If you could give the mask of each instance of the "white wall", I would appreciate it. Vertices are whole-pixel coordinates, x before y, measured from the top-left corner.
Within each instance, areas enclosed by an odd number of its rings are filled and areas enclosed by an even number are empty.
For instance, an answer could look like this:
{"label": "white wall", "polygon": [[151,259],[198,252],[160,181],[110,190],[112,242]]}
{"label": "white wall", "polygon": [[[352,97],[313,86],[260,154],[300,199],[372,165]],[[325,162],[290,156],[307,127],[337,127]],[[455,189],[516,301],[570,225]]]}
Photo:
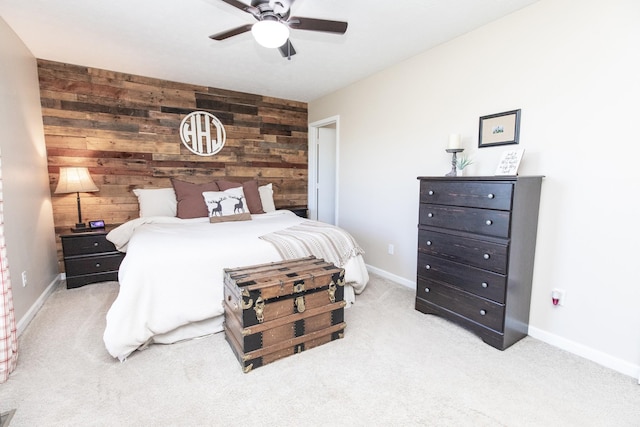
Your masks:
{"label": "white wall", "polygon": [[[12,284],[14,308],[19,329],[24,328],[26,320],[34,314],[46,291],[54,282],[58,274],[53,219],[48,179],[47,160],[44,138],[36,60],[7,24],[0,17],[0,106],[0,148],[2,152],[2,163],[5,233],[8,259]],[[27,287],[22,287],[21,272],[27,271]]]}
{"label": "white wall", "polygon": [[[638,166],[633,163],[640,158],[640,143],[637,128],[640,97],[640,2],[634,0],[595,1],[544,0],[309,104],[309,122],[340,115],[339,223],[356,237],[366,251],[366,263],[408,283],[415,283],[417,238],[418,188],[417,175],[444,175],[450,168],[450,156],[445,153],[449,133],[462,133],[466,150],[475,160],[469,171],[472,175],[493,175],[501,151],[511,148],[526,148],[520,175],[544,175],[529,334],[635,377],[640,372],[640,280],[637,272],[640,210],[638,206]],[[478,118],[484,115],[522,108],[520,145],[477,149]],[[554,286],[566,289],[566,307],[552,307],[549,294]],[[388,243],[395,244],[395,255],[387,255]]]}

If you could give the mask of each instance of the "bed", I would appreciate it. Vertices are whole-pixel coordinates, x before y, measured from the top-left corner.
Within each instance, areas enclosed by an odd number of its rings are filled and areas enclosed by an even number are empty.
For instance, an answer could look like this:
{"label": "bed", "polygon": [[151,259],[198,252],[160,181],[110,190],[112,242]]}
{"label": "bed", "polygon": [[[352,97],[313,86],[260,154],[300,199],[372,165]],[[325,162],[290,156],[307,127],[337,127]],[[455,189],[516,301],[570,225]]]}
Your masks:
{"label": "bed", "polygon": [[[266,209],[266,213],[250,214],[250,220],[214,222],[208,217],[180,218],[169,214],[157,216],[143,215],[112,230],[106,237],[126,254],[119,270],[119,292],[107,315],[104,342],[109,353],[123,362],[134,352],[152,343],[172,343],[223,331],[223,269],[291,259],[303,255],[314,255],[326,258],[339,257],[329,261],[345,268],[345,299],[350,306],[355,300],[355,295],[363,291],[369,279],[361,250],[350,235],[343,230],[300,217],[287,210]],[[329,234],[341,239],[341,243],[295,242],[295,236],[301,233],[316,238]],[[334,253],[327,253],[328,247],[332,247]]]}

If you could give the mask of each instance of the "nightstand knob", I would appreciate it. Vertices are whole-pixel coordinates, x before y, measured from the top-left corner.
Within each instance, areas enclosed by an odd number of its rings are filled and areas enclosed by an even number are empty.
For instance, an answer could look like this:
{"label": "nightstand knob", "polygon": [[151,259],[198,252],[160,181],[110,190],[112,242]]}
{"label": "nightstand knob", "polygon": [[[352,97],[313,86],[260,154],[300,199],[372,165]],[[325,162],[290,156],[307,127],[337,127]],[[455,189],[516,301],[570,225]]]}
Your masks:
{"label": "nightstand knob", "polygon": [[97,268],[98,268],[102,265],[100,263],[96,263],[95,266]]}
{"label": "nightstand knob", "polygon": [[485,259],[486,260],[490,259],[490,255],[486,253],[483,255],[484,260]]}
{"label": "nightstand knob", "polygon": [[434,195],[434,191],[433,190],[429,190],[428,193],[429,196]]}
{"label": "nightstand knob", "polygon": [[426,287],[425,289],[425,293],[429,293],[430,292],[430,288]]}
{"label": "nightstand knob", "polygon": [[430,270],[431,268],[431,267],[428,263],[426,266],[425,264],[425,269]]}
{"label": "nightstand knob", "polygon": [[98,242],[94,242],[93,245],[95,247],[99,246],[99,243]]}
{"label": "nightstand knob", "polygon": [[486,196],[490,199],[492,199],[496,196],[492,193],[490,193]]}
{"label": "nightstand knob", "polygon": [[489,226],[493,224],[493,221],[491,220],[486,220],[485,223],[488,227]]}
{"label": "nightstand knob", "polygon": [[486,311],[484,310],[480,310],[480,314],[483,316],[486,315]]}
{"label": "nightstand knob", "polygon": [[484,282],[480,285],[484,288],[487,288],[488,287],[488,283]]}
{"label": "nightstand knob", "polygon": [[427,246],[431,246],[432,244],[432,243],[429,239],[426,243]]}
{"label": "nightstand knob", "polygon": [[427,217],[432,218],[434,216],[433,213],[429,212],[427,215]]}

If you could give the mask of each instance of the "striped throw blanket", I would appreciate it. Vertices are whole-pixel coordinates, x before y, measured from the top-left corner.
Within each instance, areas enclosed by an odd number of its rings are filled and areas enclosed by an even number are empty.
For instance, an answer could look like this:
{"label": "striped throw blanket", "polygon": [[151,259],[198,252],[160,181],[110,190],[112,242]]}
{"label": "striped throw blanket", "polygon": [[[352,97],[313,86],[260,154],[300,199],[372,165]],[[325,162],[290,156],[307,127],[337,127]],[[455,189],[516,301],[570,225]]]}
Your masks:
{"label": "striped throw blanket", "polygon": [[259,237],[273,244],[284,260],[295,259],[312,255],[330,262],[339,267],[343,267],[350,258],[364,253],[350,234],[338,227],[315,221],[305,221],[298,225],[264,235]]}

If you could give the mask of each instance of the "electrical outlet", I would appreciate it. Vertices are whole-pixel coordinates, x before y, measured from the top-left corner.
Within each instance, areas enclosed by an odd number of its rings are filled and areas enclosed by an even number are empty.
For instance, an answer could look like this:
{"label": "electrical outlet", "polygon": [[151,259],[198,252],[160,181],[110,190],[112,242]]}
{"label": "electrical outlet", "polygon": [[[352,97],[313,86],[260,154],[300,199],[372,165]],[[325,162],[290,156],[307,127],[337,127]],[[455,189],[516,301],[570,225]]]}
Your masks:
{"label": "electrical outlet", "polygon": [[23,271],[21,275],[22,281],[22,286],[25,287],[27,286],[27,272],[25,271]]}
{"label": "electrical outlet", "polygon": [[393,244],[389,244],[388,247],[388,254],[393,255],[394,253],[394,246]]}
{"label": "electrical outlet", "polygon": [[552,301],[555,305],[562,306],[566,306],[566,291],[563,289],[556,288],[552,290]]}

